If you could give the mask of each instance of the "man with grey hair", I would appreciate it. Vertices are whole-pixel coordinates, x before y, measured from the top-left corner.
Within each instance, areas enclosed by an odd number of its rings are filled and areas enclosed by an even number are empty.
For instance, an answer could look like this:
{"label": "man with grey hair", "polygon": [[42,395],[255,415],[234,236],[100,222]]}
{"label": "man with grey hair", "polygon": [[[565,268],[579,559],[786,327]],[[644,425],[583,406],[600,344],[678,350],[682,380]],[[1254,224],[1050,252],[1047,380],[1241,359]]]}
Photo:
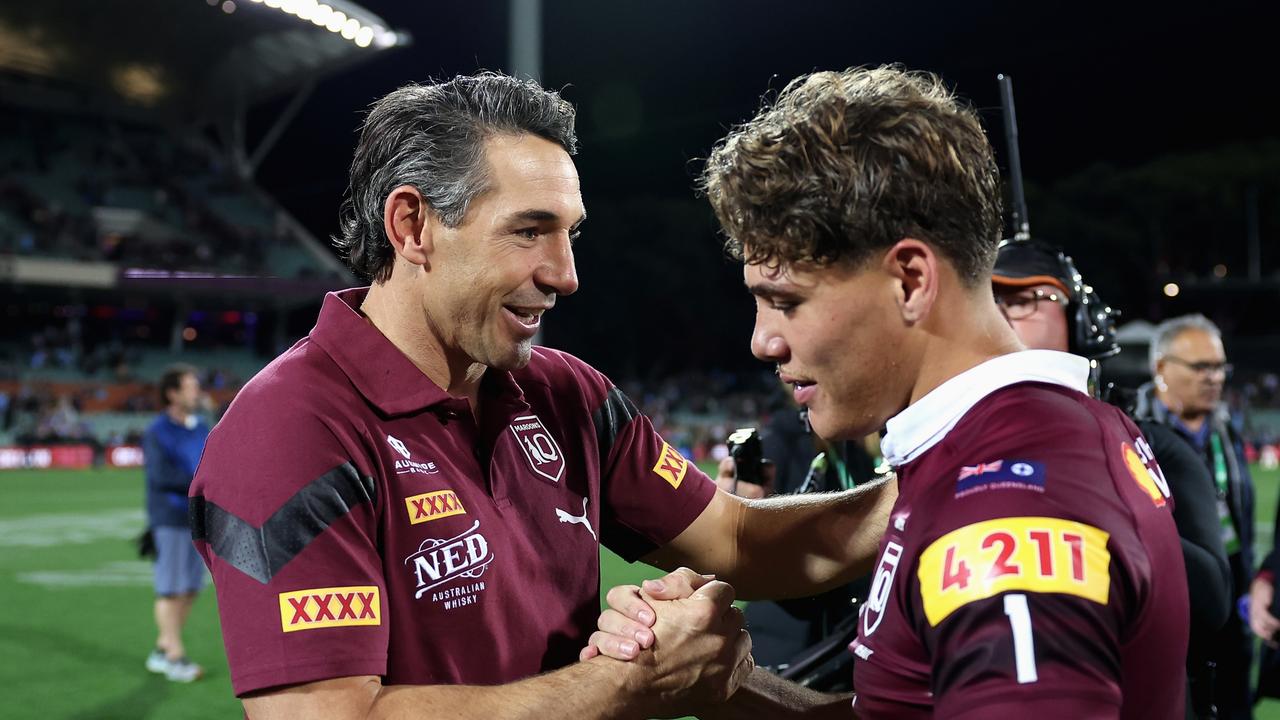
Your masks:
{"label": "man with grey hair", "polygon": [[[314,330],[246,385],[212,434],[191,492],[192,537],[214,577],[234,690],[251,717],[643,718],[684,712],[728,697],[751,669],[750,645],[730,585],[678,569],[672,578],[702,587],[625,644],[637,663],[599,657],[575,663],[599,610],[599,546],[670,569],[689,564],[735,584],[739,596],[793,596],[842,584],[867,571],[896,493],[892,483],[823,497],[750,502],[718,491],[712,481],[657,435],[648,419],[604,375],[571,355],[532,344],[544,314],[578,287],[572,244],[586,215],[573,160],[576,144],[573,106],[532,82],[485,72],[442,83],[403,87],[373,104],[356,149],[338,242],[353,269],[372,280],[372,286],[328,294]],[[661,652],[648,646],[663,632]]]}
{"label": "man with grey hair", "polygon": [[[1214,481],[1223,543],[1227,552],[1232,578],[1232,597],[1238,599],[1237,608],[1244,608],[1253,570],[1254,491],[1243,449],[1243,441],[1231,422],[1221,394],[1230,371],[1218,326],[1201,314],[1191,314],[1167,320],[1157,327],[1150,346],[1150,365],[1154,379],[1140,388],[1135,414],[1138,419],[1168,425],[1202,457]],[[1217,666],[1212,692],[1221,719],[1252,717],[1249,671],[1252,655],[1252,643],[1245,618],[1240,610],[1233,612],[1209,649]]]}

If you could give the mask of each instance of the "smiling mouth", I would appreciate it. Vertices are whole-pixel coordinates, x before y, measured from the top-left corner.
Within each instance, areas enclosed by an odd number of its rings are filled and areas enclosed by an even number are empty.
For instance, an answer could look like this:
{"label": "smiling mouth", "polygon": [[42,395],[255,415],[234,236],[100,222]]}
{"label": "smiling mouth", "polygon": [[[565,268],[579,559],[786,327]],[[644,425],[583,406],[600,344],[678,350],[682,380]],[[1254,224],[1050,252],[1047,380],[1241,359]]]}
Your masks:
{"label": "smiling mouth", "polygon": [[542,316],[548,308],[538,307],[534,308],[505,305],[503,307],[515,320],[520,325],[528,329],[533,330],[537,329],[540,325],[540,321]]}

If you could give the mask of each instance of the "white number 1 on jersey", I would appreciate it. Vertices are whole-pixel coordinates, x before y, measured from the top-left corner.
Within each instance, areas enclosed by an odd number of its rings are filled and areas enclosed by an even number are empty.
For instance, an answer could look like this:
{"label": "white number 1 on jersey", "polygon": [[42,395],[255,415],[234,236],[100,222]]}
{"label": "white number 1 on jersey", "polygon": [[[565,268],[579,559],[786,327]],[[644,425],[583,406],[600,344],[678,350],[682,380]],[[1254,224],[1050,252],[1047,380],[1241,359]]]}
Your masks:
{"label": "white number 1 on jersey", "polygon": [[1028,604],[1025,594],[1018,593],[1004,595],[1004,612],[1009,619],[1013,635],[1017,679],[1020,684],[1032,683],[1038,680],[1035,658],[1033,633]]}

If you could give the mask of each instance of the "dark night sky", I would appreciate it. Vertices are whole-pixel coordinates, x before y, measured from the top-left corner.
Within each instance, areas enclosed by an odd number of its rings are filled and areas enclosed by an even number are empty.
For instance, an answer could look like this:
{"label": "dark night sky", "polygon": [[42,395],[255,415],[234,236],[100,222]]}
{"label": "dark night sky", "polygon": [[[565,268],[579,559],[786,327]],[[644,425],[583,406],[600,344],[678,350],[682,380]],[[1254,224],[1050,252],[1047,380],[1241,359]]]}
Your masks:
{"label": "dark night sky", "polygon": [[[750,308],[735,269],[718,258],[710,213],[691,190],[697,162],[730,124],[750,117],[764,94],[806,71],[891,62],[938,72],[981,109],[1003,167],[1004,144],[995,76],[1000,71],[1014,76],[1025,175],[1030,185],[1044,187],[1100,163],[1125,169],[1165,156],[1274,137],[1275,22],[1263,16],[1262,3],[1233,0],[1191,6],[1029,2],[752,2],[655,0],[642,3],[544,0],[543,84],[559,89],[578,107],[582,148],[577,159],[590,218],[578,249],[582,290],[548,317],[548,340],[617,372],[647,374],[692,362],[732,366],[745,361]],[[415,44],[323,82],[262,167],[258,180],[321,238],[333,232],[361,112],[370,102],[405,82],[508,67],[506,3],[455,0],[366,0],[363,4],[414,36]],[[1069,248],[1085,273],[1109,261],[1089,247]],[[280,108],[276,103],[257,112],[257,130]],[[1035,229],[1037,207],[1034,192],[1030,214]]]}

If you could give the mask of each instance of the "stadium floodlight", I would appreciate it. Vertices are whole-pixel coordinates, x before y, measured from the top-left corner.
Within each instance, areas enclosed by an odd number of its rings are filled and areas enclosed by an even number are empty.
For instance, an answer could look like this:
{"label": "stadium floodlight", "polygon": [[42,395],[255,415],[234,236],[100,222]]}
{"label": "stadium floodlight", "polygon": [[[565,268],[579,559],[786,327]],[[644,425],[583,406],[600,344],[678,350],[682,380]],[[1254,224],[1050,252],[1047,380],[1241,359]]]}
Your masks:
{"label": "stadium floodlight", "polygon": [[400,41],[396,31],[380,28],[375,31],[376,41],[379,48],[386,48],[396,46]]}
{"label": "stadium floodlight", "polygon": [[299,0],[294,14],[301,20],[310,20],[313,18],[318,6],[317,0]]}
{"label": "stadium floodlight", "polygon": [[[409,42],[409,37],[384,27],[380,18],[348,0],[329,0],[325,2],[318,0],[251,0],[328,30],[362,48],[374,47],[383,49]],[[206,0],[212,5],[222,2],[224,11],[229,13],[235,10],[235,0]]]}

